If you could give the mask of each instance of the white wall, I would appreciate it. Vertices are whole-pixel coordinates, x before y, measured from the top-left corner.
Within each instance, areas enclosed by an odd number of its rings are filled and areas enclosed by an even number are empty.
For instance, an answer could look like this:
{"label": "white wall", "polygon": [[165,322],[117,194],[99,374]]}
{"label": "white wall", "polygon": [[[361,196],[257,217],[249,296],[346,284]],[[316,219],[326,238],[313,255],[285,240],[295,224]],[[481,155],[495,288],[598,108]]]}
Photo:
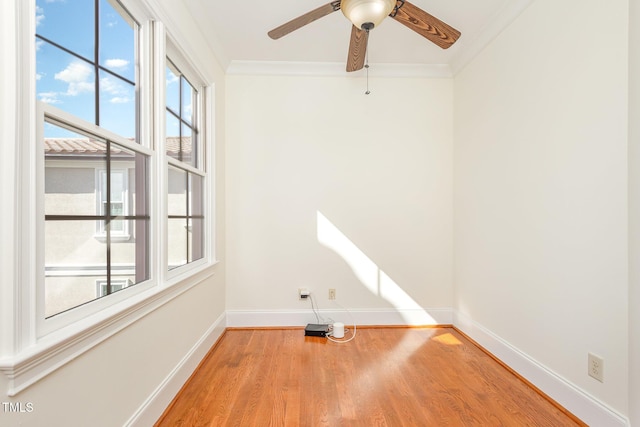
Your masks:
{"label": "white wall", "polygon": [[[454,219],[455,306],[460,313],[621,414],[628,413],[627,228],[627,59],[628,51],[627,2],[537,0],[455,78]],[[587,376],[587,352],[596,353],[605,359],[604,384]]]}
{"label": "white wall", "polygon": [[[215,86],[216,198],[216,251],[222,261],[210,269],[210,277],[105,341],[74,359],[12,398],[5,395],[9,387],[7,377],[0,373],[0,401],[31,404],[32,413],[9,413],[0,406],[0,425],[43,426],[102,426],[109,427],[123,425],[129,420],[137,421],[139,425],[151,425],[162,412],[181,384],[174,382],[165,383],[202,339],[220,331],[219,324],[224,327],[225,294],[224,231],[224,74],[184,8],[172,0],[148,0],[153,4],[163,9],[170,22],[168,29],[191,53],[196,52],[200,63],[206,66],[205,73],[212,77],[211,84]],[[25,143],[16,136],[17,128],[13,113],[16,105],[15,92],[9,89],[15,86],[16,69],[4,67],[0,81],[3,97],[0,107],[3,137],[0,142],[4,156],[17,154],[16,145]],[[14,243],[10,231],[14,213],[2,208],[0,215],[2,226],[0,253],[13,255],[4,258],[2,284],[7,284],[4,280],[20,280],[14,272],[16,264],[13,253]],[[2,53],[14,58],[16,26],[12,2],[2,2]],[[16,156],[2,161],[2,195],[4,200],[19,200],[12,190],[16,184],[12,164],[17,164]],[[3,309],[9,307],[13,299],[10,286],[1,286]],[[1,352],[8,353],[12,347],[3,336]],[[187,372],[178,372],[177,377],[188,375],[195,366],[187,364]],[[2,334],[11,334],[10,326],[2,325]]]}
{"label": "white wall", "polygon": [[629,58],[630,62],[629,73],[629,200],[630,207],[629,212],[629,259],[630,263],[629,292],[629,340],[630,347],[629,358],[630,362],[629,383],[629,405],[631,425],[640,425],[640,404],[635,403],[640,401],[640,337],[640,120],[637,120],[640,116],[640,6],[637,2],[629,1],[630,14],[629,27],[630,35]]}
{"label": "white wall", "polygon": [[[219,280],[212,280],[197,286],[151,314],[46,377],[13,398],[0,396],[3,402],[19,402],[24,405],[31,403],[34,411],[27,413],[9,413],[0,408],[0,423],[4,426],[102,426],[107,427],[124,426],[180,363],[184,357],[201,338],[224,309],[224,302],[218,295],[223,295]],[[152,417],[139,425],[151,425],[169,402],[164,402],[158,414],[144,414]],[[3,374],[0,380],[0,388],[7,389],[6,378]]]}
{"label": "white wall", "polygon": [[[335,288],[340,305],[357,310],[381,309],[434,308],[450,307],[452,303],[452,140],[452,83],[450,79],[371,79],[371,95],[365,95],[366,82],[361,78],[244,76],[234,75],[227,78],[227,179],[228,286],[226,307],[230,310],[310,310],[310,303],[297,300],[297,289],[304,286],[314,293],[321,308],[335,308],[327,299],[328,288]],[[299,323],[315,320],[310,316]]]}

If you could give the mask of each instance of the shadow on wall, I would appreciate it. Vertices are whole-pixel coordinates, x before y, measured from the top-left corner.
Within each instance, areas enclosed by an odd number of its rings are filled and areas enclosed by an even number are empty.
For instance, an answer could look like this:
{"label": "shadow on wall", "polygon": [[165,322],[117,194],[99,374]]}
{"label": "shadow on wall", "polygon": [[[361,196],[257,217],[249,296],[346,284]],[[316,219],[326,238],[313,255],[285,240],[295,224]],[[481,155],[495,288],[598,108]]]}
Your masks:
{"label": "shadow on wall", "polygon": [[329,220],[321,212],[317,211],[317,236],[318,242],[337,253],[349,265],[360,282],[372,293],[384,299],[392,305],[409,325],[434,325],[438,323],[423,308],[382,270]]}

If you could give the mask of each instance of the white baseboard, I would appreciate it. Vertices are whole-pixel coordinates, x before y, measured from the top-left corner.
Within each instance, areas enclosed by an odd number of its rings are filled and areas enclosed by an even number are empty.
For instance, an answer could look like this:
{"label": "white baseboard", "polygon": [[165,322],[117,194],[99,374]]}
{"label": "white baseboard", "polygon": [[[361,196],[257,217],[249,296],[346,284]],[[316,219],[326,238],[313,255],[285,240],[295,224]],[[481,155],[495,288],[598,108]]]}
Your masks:
{"label": "white baseboard", "polygon": [[232,327],[286,327],[303,326],[309,323],[331,323],[331,321],[338,321],[346,324],[367,325],[405,325],[409,326],[428,325],[451,325],[453,320],[451,308],[436,308],[432,309],[349,309],[348,311],[340,309],[330,310],[318,310],[319,321],[311,309],[302,310],[272,310],[268,311],[246,310],[227,310],[227,326]]}
{"label": "white baseboard", "polygon": [[154,425],[184,384],[195,370],[201,361],[225,331],[226,325],[226,315],[222,314],[208,329],[176,366],[133,415],[124,425],[128,427],[149,426]]}
{"label": "white baseboard", "polygon": [[615,427],[624,427],[629,425],[626,418],[558,375],[479,324],[464,314],[457,311],[453,313],[453,325],[463,332],[504,363],[584,422],[592,426]]}

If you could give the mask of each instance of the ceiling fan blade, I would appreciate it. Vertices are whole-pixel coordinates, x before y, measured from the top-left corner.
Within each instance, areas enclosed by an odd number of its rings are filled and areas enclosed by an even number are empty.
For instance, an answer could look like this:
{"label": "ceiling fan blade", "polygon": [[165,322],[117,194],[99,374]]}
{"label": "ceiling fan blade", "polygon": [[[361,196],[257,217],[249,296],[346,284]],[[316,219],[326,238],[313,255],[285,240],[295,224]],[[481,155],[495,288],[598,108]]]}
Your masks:
{"label": "ceiling fan blade", "polygon": [[340,1],[337,0],[317,8],[286,23],[268,32],[269,37],[275,40],[280,38],[314,21],[340,9]]}
{"label": "ceiling fan blade", "polygon": [[346,69],[347,72],[351,72],[359,70],[363,68],[365,64],[367,43],[369,32],[364,30],[359,29],[352,24],[352,28],[348,55]]}
{"label": "ceiling fan blade", "polygon": [[448,49],[460,37],[461,33],[457,30],[447,24],[407,1],[404,1],[401,7],[397,10],[395,15],[391,15],[394,19],[431,41],[443,49]]}

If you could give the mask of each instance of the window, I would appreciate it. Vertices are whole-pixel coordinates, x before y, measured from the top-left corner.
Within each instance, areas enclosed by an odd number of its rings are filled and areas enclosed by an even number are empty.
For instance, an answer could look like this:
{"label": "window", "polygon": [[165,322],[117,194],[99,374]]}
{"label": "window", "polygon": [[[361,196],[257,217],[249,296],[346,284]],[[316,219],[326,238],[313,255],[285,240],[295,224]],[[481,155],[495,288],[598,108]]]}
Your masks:
{"label": "window", "polygon": [[204,254],[204,214],[203,205],[205,172],[200,162],[198,153],[201,149],[199,140],[197,107],[200,99],[200,94],[173,62],[167,57],[166,78],[166,150],[168,158],[168,189],[167,200],[168,222],[167,230],[168,250],[168,269],[170,270],[203,258]]}
{"label": "window", "polygon": [[202,205],[202,198],[203,178],[198,175],[177,167],[170,165],[168,179],[169,183],[168,206],[168,231],[167,235],[169,240],[168,263],[168,268],[172,269],[189,263],[202,258],[204,250],[203,245],[203,223],[204,219]]}
{"label": "window", "polygon": [[[42,292],[45,318],[50,318],[122,289],[111,277],[125,274],[127,281],[133,285],[149,280],[149,252],[148,166],[151,153],[137,145],[139,130],[137,59],[139,25],[116,0],[68,0],[61,2],[37,0],[36,8],[36,97],[43,103],[44,119],[43,143],[44,153],[44,279]],[[96,294],[95,282],[105,276],[105,286]]]}
{"label": "window", "polygon": [[[136,284],[149,279],[148,233],[150,217],[148,213],[147,182],[149,156],[116,143],[104,135],[89,135],[81,127],[83,123],[67,118],[68,122],[61,124],[58,118],[48,116],[45,127],[44,148],[45,168],[44,221],[44,260],[45,268],[44,291],[44,312],[48,318],[92,301],[96,298],[95,283],[96,278],[106,276],[106,295],[119,288],[110,285],[112,276],[126,272],[127,279]],[[116,164],[131,165],[128,169],[111,169]],[[101,238],[96,240],[96,227]],[[129,239],[130,228],[133,233]]]}
{"label": "window", "polygon": [[[211,154],[205,155],[211,120],[203,120],[211,91],[204,83],[215,78],[213,73],[204,78],[191,59],[204,60],[197,51],[185,57],[179,45],[187,46],[187,40],[172,37],[166,6],[150,0],[8,0],[0,3],[0,17],[12,37],[5,49],[7,76],[15,76],[15,90],[6,90],[0,98],[8,141],[14,141],[0,161],[6,199],[14,202],[3,216],[7,239],[0,241],[5,258],[7,280],[0,281],[3,306],[0,316],[6,334],[0,334],[0,346],[3,350],[0,370],[6,373],[11,393],[17,393],[57,369],[71,355],[75,357],[209,277],[213,263],[210,194],[212,175],[207,169]],[[168,113],[177,125],[172,131],[165,124]],[[176,85],[166,87],[163,76],[168,68],[167,78]],[[168,110],[164,100],[168,88],[167,99],[173,99]],[[170,64],[161,58],[172,57]]]}
{"label": "window", "polygon": [[167,155],[191,166],[198,167],[198,133],[196,120],[198,93],[170,59],[167,59],[166,74],[167,78],[166,87],[166,145]]}

